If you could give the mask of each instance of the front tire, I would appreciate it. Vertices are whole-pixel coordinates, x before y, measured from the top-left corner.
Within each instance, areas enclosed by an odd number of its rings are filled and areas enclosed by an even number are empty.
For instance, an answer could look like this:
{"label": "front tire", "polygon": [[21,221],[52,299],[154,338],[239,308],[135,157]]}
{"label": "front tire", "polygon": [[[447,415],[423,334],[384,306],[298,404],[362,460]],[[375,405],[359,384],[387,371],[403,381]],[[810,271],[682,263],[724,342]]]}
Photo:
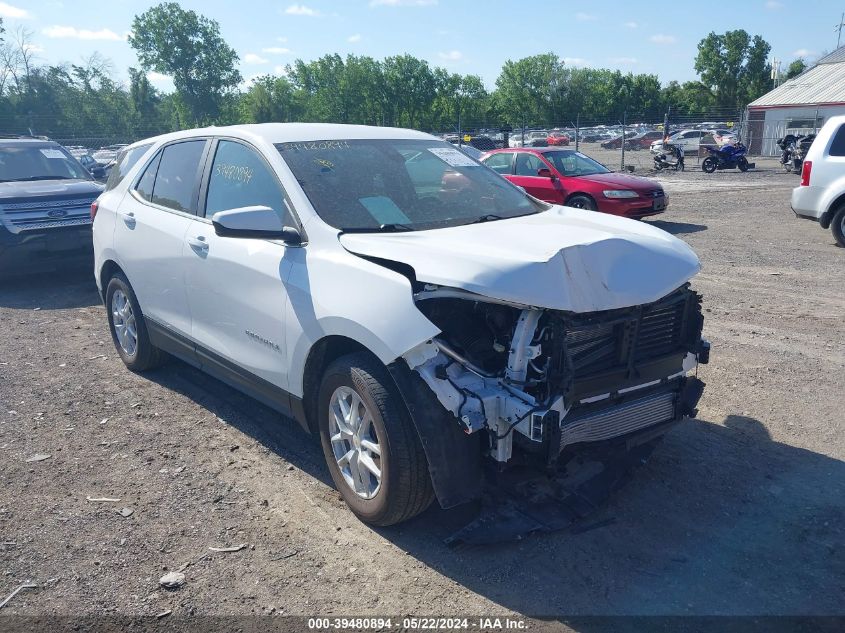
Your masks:
{"label": "front tire", "polygon": [[742,157],[738,160],[737,165],[738,169],[742,172],[744,172],[748,171],[749,167],[747,159],[743,157]]}
{"label": "front tire", "polygon": [[831,230],[836,241],[839,246],[845,248],[845,206],[838,210],[831,223]]}
{"label": "front tire", "polygon": [[702,170],[706,173],[710,174],[716,171],[717,167],[717,161],[712,157],[706,157],[702,163]]}
{"label": "front tire", "polygon": [[123,362],[131,371],[139,372],[155,368],[166,360],[166,355],[150,341],[145,319],[131,285],[123,274],[117,273],[109,281],[106,291],[106,305],[110,330],[115,347]]}
{"label": "front tire", "polygon": [[424,511],[434,498],[427,462],[419,437],[395,385],[385,367],[376,359],[365,353],[357,353],[335,360],[324,373],[318,396],[318,424],[324,455],[335,485],[354,514],[364,522],[380,526],[387,526],[403,522]]}
{"label": "front tire", "polygon": [[588,196],[579,194],[571,197],[566,201],[566,206],[587,210],[594,211],[596,210],[596,203]]}

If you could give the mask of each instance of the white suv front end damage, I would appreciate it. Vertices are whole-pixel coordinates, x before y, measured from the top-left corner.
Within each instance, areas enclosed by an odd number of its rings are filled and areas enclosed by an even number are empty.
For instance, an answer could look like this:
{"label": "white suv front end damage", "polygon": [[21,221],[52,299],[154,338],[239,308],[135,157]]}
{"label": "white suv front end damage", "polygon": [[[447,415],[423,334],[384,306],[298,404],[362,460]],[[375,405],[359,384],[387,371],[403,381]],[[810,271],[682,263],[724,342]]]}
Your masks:
{"label": "white suv front end damage", "polygon": [[416,307],[441,331],[439,335],[401,354],[407,366],[417,373],[466,434],[482,433],[485,452],[498,463],[511,462],[517,445],[523,453],[553,463],[563,450],[586,442],[601,442],[652,430],[663,431],[685,416],[693,415],[704,384],[691,376],[699,362],[707,362],[710,344],[702,339],[701,297],[689,288],[688,281],[699,269],[699,261],[684,242],[646,225],[557,207],[540,214],[474,226],[396,235],[343,235],[340,241],[348,250],[377,261],[398,261],[414,270]]}
{"label": "white suv front end damage", "polygon": [[[402,355],[409,367],[417,372],[436,395],[440,403],[459,420],[465,433],[488,432],[489,455],[498,462],[507,462],[512,458],[514,438],[529,452],[539,452],[552,462],[565,447],[584,442],[603,441],[669,423],[693,413],[700,389],[690,394],[688,377],[702,360],[706,362],[709,345],[700,339],[702,322],[699,296],[685,286],[652,304],[581,315],[497,302],[462,291],[429,287],[415,296],[422,311],[437,324],[443,323],[444,315],[472,326],[472,340],[464,339],[445,323],[442,335]],[[485,323],[491,324],[489,338],[483,334]]]}

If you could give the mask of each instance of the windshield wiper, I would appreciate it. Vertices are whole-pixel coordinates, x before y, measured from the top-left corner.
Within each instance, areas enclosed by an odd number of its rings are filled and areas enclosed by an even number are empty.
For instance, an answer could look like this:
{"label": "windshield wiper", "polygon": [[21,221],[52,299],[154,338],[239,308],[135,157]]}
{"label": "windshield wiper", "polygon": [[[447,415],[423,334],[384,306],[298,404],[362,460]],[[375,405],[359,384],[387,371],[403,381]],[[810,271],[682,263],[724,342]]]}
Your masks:
{"label": "windshield wiper", "polygon": [[474,224],[487,222],[491,221],[504,219],[503,217],[493,214],[486,214],[468,223],[469,224]]}
{"label": "windshield wiper", "polygon": [[38,181],[43,180],[74,180],[78,178],[67,177],[65,176],[32,176],[30,177],[10,180],[13,182]]}
{"label": "windshield wiper", "polygon": [[398,223],[387,223],[379,226],[379,230],[383,232],[397,232],[414,231],[415,229],[409,225]]}
{"label": "windshield wiper", "polygon": [[363,233],[386,232],[400,232],[415,231],[415,229],[409,225],[398,223],[385,223],[387,224],[382,224],[377,227],[358,227],[346,228],[340,229],[346,233]]}

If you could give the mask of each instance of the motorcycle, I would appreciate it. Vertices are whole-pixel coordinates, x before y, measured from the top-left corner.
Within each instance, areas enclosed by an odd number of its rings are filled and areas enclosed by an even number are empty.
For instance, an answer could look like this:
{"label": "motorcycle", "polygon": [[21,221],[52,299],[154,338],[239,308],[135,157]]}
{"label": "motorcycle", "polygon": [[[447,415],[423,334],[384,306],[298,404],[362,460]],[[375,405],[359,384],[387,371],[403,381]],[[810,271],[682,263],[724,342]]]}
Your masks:
{"label": "motorcycle", "polygon": [[804,158],[810,146],[815,138],[816,134],[802,135],[797,135],[789,134],[777,141],[778,145],[782,151],[780,162],[787,173],[801,173]]}
{"label": "motorcycle", "polygon": [[654,156],[654,169],[658,171],[665,169],[673,169],[677,171],[684,171],[684,151],[682,147],[670,144],[664,144],[663,149]]}
{"label": "motorcycle", "polygon": [[704,147],[711,154],[702,161],[702,170],[706,173],[712,173],[718,170],[731,169],[738,168],[742,173],[755,166],[753,163],[749,163],[746,157],[747,149],[743,144],[738,143],[734,145],[725,145],[720,148]]}

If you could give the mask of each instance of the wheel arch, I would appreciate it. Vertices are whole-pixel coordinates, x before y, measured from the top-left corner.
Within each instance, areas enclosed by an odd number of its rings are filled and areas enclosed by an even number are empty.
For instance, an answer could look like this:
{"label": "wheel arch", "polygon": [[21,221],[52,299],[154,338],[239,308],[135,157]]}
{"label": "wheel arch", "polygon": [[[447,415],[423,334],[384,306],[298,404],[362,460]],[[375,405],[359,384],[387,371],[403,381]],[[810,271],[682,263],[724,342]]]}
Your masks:
{"label": "wheel arch", "polygon": [[827,205],[827,209],[823,213],[819,219],[819,223],[824,230],[830,228],[833,219],[839,211],[840,209],[845,208],[845,191],[843,191]]}
{"label": "wheel arch", "polygon": [[367,353],[380,363],[380,359],[362,343],[347,336],[333,334],[325,336],[312,345],[305,362],[302,378],[302,404],[305,426],[309,432],[315,435],[318,433],[317,420],[317,398],[322,377],[327,367],[337,359],[350,354],[360,352]]}
{"label": "wheel arch", "polygon": [[113,259],[107,259],[102,265],[99,272],[100,290],[101,298],[105,304],[105,298],[108,281],[114,274],[119,272],[125,276],[126,275],[122,268]]}

